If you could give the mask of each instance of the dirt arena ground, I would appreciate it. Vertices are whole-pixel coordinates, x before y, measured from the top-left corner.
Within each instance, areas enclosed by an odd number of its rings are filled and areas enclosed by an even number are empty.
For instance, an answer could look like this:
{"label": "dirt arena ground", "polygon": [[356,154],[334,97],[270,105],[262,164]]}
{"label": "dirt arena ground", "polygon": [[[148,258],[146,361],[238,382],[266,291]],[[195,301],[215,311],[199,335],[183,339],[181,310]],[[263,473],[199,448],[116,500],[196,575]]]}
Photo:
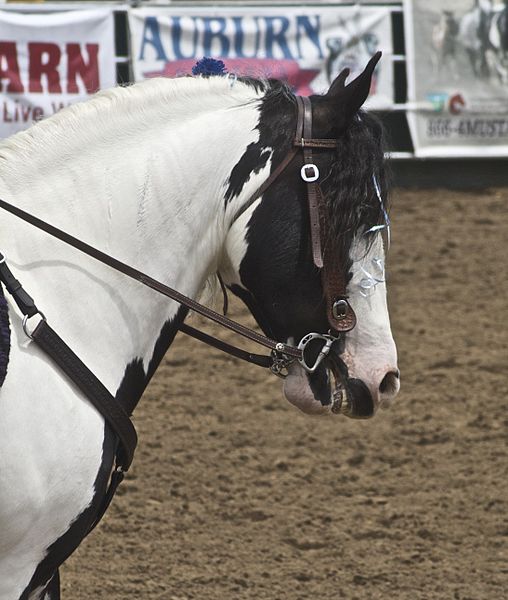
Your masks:
{"label": "dirt arena ground", "polygon": [[[179,336],[134,415],[140,438],[134,466],[103,522],[61,570],[65,600],[123,600],[129,598],[148,600],[377,600],[501,600],[508,597],[508,399],[507,269],[508,189],[469,193],[440,190],[393,192],[393,242],[389,260],[390,301],[393,331],[399,348],[402,388],[397,404],[362,423],[341,418],[313,419],[298,413],[283,399],[278,379]],[[233,315],[246,320],[246,311],[235,305]]]}

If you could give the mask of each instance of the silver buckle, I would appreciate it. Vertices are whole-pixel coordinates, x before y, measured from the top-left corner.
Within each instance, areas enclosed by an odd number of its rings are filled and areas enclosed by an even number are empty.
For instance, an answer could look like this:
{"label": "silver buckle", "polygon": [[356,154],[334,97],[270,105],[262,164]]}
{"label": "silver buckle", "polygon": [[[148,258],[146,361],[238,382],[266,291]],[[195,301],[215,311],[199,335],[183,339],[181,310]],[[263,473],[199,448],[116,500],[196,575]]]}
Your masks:
{"label": "silver buckle", "polygon": [[[312,163],[307,163],[302,166],[301,171],[301,176],[304,181],[308,183],[318,180],[320,175],[318,167]],[[312,173],[311,175],[307,175],[307,169],[311,169]]]}
{"label": "silver buckle", "polygon": [[335,319],[340,321],[346,318],[349,305],[345,299],[338,299],[333,303],[332,310],[332,314]]}
{"label": "silver buckle", "polygon": [[35,314],[30,317],[27,315],[24,316],[22,322],[22,327],[26,336],[31,340],[33,340],[33,336],[32,334],[36,327],[34,327],[30,332],[28,325],[29,320],[33,317],[38,316],[40,317],[40,321],[37,324],[38,326],[41,321],[46,321],[46,317],[45,316],[41,311],[37,311]]}
{"label": "silver buckle", "polygon": [[[302,367],[309,373],[314,373],[322,361],[329,353],[332,345],[338,338],[334,337],[330,335],[314,333],[309,333],[301,339],[298,345],[298,349],[300,349],[302,353],[302,358],[298,360]],[[305,362],[305,349],[308,343],[316,339],[323,340],[324,343],[322,348],[316,359],[314,365],[310,366]]]}

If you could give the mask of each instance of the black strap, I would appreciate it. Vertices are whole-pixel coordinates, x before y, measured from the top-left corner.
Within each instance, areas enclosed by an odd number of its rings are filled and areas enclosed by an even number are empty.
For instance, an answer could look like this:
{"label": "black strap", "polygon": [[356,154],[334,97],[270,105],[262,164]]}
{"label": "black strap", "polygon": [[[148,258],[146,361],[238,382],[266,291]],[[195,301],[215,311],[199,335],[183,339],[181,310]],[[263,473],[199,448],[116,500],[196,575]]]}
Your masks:
{"label": "black strap", "polygon": [[182,323],[179,329],[184,333],[198,340],[218,349],[235,357],[265,368],[271,368],[273,364],[274,360],[271,356],[255,354],[251,353],[231,345],[217,338],[211,336],[184,323]]}
{"label": "black strap", "polygon": [[33,340],[43,351],[47,353],[62,370],[87,397],[104,418],[111,426],[120,439],[120,445],[117,460],[118,465],[126,472],[132,461],[137,442],[137,435],[134,427],[129,417],[121,405],[91,371],[50,326],[43,318],[31,335]]}
{"label": "black strap", "polygon": [[25,315],[29,317],[33,316],[39,312],[32,298],[23,288],[21,284],[14,276],[7,265],[4,255],[0,252],[0,280],[5,286],[7,290],[12,296],[21,312]]}
{"label": "black strap", "polygon": [[[320,190],[316,181],[306,181],[307,193],[313,261],[316,267],[320,269],[323,267],[323,259],[321,233],[320,194]],[[317,169],[314,160],[311,145],[305,144],[305,140],[311,138],[312,126],[312,108],[310,98],[298,96],[297,100],[300,108],[299,113],[300,117],[299,124],[302,128],[302,142],[304,166],[302,170],[309,168]]]}

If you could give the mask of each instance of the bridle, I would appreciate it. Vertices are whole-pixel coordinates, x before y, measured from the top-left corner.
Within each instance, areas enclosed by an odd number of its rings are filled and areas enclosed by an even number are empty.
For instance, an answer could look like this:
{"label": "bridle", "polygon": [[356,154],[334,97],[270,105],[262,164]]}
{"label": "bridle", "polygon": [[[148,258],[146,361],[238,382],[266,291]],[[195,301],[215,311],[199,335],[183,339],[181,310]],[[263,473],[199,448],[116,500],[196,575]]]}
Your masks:
{"label": "bridle", "polygon": [[[297,126],[291,150],[271,174],[235,215],[233,222],[267,191],[299,153],[303,152],[303,165],[300,171],[302,179],[306,183],[310,224],[313,262],[321,271],[322,285],[326,300],[327,317],[330,328],[329,334],[308,333],[296,347],[274,340],[240,324],[184,295],[164,284],[44,221],[0,199],[0,207],[27,222],[99,261],[189,308],[195,312],[244,337],[271,350],[272,356],[258,355],[246,352],[210,336],[186,324],[180,326],[181,331],[246,361],[268,368],[280,376],[282,369],[297,359],[306,371],[314,372],[338,336],[352,329],[356,323],[355,313],[347,300],[345,274],[339,266],[336,253],[323,253],[323,231],[326,221],[324,201],[319,182],[320,172],[314,160],[313,149],[336,149],[337,140],[312,138],[312,110],[310,98],[297,96]],[[303,352],[309,340],[322,339],[326,344],[313,365],[308,365]],[[28,333],[28,319],[38,314],[44,318],[42,311],[32,309],[24,318],[24,332]]]}
{"label": "bridle", "polygon": [[[295,346],[269,338],[203,305],[144,273],[114,258],[31,214],[0,199],[1,208],[82,252],[203,316],[244,337],[271,350],[269,356],[250,353],[207,334],[184,323],[179,326],[181,331],[236,357],[266,368],[280,376],[296,360],[307,372],[313,373],[328,354],[334,342],[356,325],[356,316],[346,297],[346,276],[339,264],[337,253],[322,251],[326,220],[326,208],[319,183],[320,173],[314,159],[314,150],[328,150],[337,148],[337,140],[312,138],[312,106],[309,98],[297,97],[297,124],[292,148],[271,174],[236,214],[233,222],[263,195],[299,154],[304,154],[300,174],[307,188],[313,262],[320,269],[326,304],[327,317],[330,328],[328,333],[309,333]],[[136,443],[136,434],[127,412],[47,323],[46,318],[9,269],[3,256],[0,252],[0,278],[23,314],[23,328],[26,334],[46,352],[88,397],[113,427],[120,439],[123,454],[116,460],[122,472],[128,470]],[[305,351],[308,344],[316,339],[324,343],[313,363],[309,365]],[[38,324],[31,330],[29,320],[37,314],[40,318]]]}

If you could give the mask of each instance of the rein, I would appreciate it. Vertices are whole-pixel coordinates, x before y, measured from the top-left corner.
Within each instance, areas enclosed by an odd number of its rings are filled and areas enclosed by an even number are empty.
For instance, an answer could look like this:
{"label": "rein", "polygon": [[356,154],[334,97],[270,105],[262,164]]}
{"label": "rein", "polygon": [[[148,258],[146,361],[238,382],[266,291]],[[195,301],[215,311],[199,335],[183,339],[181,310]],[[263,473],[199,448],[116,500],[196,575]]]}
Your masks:
{"label": "rein", "polygon": [[[318,181],[320,174],[314,160],[313,149],[335,149],[338,140],[312,139],[312,110],[310,98],[297,97],[297,125],[292,148],[278,166],[235,215],[235,220],[249,208],[269,188],[301,151],[304,158],[300,173],[307,188],[313,259],[315,266],[321,270],[323,289],[326,297],[327,313],[330,330],[328,334],[310,333],[303,337],[297,347],[269,338],[203,305],[172,288],[29,213],[0,199],[0,208],[8,212],[104,264],[232,331],[271,350],[270,356],[249,353],[183,323],[180,327],[181,331],[236,357],[266,368],[280,376],[296,359],[308,373],[313,373],[330,351],[332,345],[342,333],[349,331],[355,326],[356,317],[347,299],[345,278],[333,253],[322,251],[322,236],[326,219],[326,211]],[[45,351],[89,399],[115,431],[120,441],[114,473],[119,481],[130,465],[137,442],[136,432],[129,417],[129,414],[48,324],[45,317],[7,266],[4,256],[0,252],[0,278],[23,314],[23,328],[26,334]],[[304,350],[311,340],[323,341],[322,349],[312,365],[308,365]],[[31,332],[28,327],[29,319],[38,314],[41,320]],[[112,488],[119,484],[113,479]],[[107,496],[112,497],[113,489]]]}

